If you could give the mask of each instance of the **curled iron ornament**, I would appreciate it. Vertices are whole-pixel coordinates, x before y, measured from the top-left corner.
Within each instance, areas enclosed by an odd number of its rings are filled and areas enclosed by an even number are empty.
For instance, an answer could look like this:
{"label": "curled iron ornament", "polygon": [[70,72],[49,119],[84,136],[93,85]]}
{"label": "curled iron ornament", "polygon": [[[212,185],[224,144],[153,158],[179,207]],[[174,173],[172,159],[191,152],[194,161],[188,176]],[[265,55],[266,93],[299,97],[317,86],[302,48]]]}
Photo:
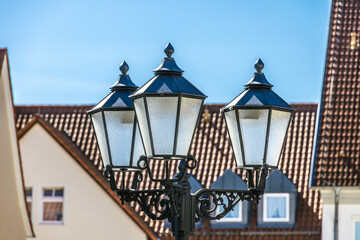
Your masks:
{"label": "curled iron ornament", "polygon": [[[155,179],[151,170],[149,160],[146,156],[141,156],[137,164],[140,170],[134,173],[133,181],[129,190],[125,188],[126,169],[119,169],[120,187],[117,187],[115,179],[114,171],[110,165],[107,165],[104,170],[104,174],[109,180],[111,189],[116,192],[122,203],[127,202],[136,202],[140,206],[142,211],[150,218],[154,220],[162,220],[166,219],[171,222],[172,230],[177,238],[182,234],[182,236],[188,236],[195,228],[195,222],[199,222],[201,218],[213,220],[217,220],[226,216],[236,205],[240,201],[247,201],[258,204],[261,196],[264,192],[265,188],[266,178],[268,174],[268,166],[264,164],[259,170],[247,170],[247,180],[248,190],[216,189],[201,189],[192,195],[190,192],[191,187],[188,181],[190,175],[186,171],[195,169],[198,165],[197,160],[192,156],[181,160],[178,167],[179,171],[174,177],[170,178],[169,163],[174,161],[168,160],[155,160],[165,163],[165,177],[160,179]],[[137,190],[137,185],[144,180],[143,170],[145,171],[152,182],[160,183],[161,189],[145,190]],[[192,219],[196,219],[189,225]]]}
{"label": "curled iron ornament", "polygon": [[[203,218],[213,220],[218,220],[222,218],[230,212],[237,205],[239,201],[247,201],[252,202],[257,204],[260,200],[259,193],[255,191],[247,190],[235,190],[213,189],[202,189],[194,194],[195,202],[198,204],[195,204],[195,209],[198,219]],[[219,209],[223,209],[220,212]]]}
{"label": "curled iron ornament", "polygon": [[170,199],[167,198],[166,191],[162,190],[148,190],[144,191],[135,191],[124,193],[126,192],[118,191],[118,196],[124,195],[121,197],[125,198],[125,202],[134,202],[138,203],[142,211],[144,211],[147,216],[154,220],[162,220],[166,219],[170,217]]}

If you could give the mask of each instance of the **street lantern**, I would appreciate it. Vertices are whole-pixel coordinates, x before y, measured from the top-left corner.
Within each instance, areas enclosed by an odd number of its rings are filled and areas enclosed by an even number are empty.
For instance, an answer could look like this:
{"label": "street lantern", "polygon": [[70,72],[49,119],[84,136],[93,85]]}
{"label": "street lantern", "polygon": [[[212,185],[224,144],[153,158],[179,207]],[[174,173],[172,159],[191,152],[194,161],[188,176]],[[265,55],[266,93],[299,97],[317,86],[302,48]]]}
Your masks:
{"label": "street lantern", "polygon": [[255,64],[256,72],[253,77],[245,86],[245,90],[221,110],[225,117],[227,128],[229,133],[236,162],[238,168],[251,169],[259,169],[265,165],[270,168],[277,168],[281,152],[287,131],[294,109],[287,103],[271,90],[272,86],[267,80],[262,72],[264,65],[260,58]]}
{"label": "street lantern", "polygon": [[91,117],[101,154],[104,166],[105,167],[109,166],[114,170],[130,171],[139,170],[137,166],[137,162],[140,156],[144,154],[144,151],[139,131],[136,120],[134,108],[129,96],[138,88],[131,80],[127,72],[130,68],[124,60],[120,66],[121,74],[114,85],[110,87],[111,91],[108,95],[90,110],[88,112]]}
{"label": "street lantern", "polygon": [[[120,67],[122,73],[117,81],[111,88],[111,93],[89,111],[95,131],[105,168],[104,175],[109,179],[111,189],[115,192],[122,202],[137,203],[148,217],[154,220],[169,220],[175,238],[179,240],[188,239],[195,229],[195,223],[201,219],[218,220],[224,217],[241,201],[258,203],[264,191],[269,168],[276,168],[290,121],[294,109],[279,97],[271,90],[272,86],[261,72],[264,66],[260,58],[255,65],[257,72],[245,87],[245,91],[222,109],[225,119],[236,161],[238,167],[246,169],[248,189],[211,189],[203,188],[192,194],[188,171],[197,168],[197,162],[194,156],[188,155],[197,123],[201,114],[201,109],[206,96],[182,76],[183,71],[179,68],[172,57],[174,50],[170,43],[164,49],[166,56],[160,66],[154,70],[155,76],[139,89],[134,85],[127,74],[129,68],[124,61]],[[159,183],[160,189],[146,189],[147,183],[144,189],[138,189],[139,183],[145,180],[144,170],[150,181]],[[181,159],[178,167],[179,171],[175,176],[171,176],[171,164],[175,164],[179,161],[167,161],[172,159]],[[125,183],[126,176],[134,176],[130,189]],[[163,167],[156,168],[150,167],[150,160]],[[126,174],[126,171],[135,171],[135,174]],[[123,172],[116,177],[115,171]]]}
{"label": "street lantern", "polygon": [[159,67],[154,70],[155,76],[130,96],[131,100],[133,101],[147,157],[155,159],[184,159],[188,157],[191,144],[197,123],[200,115],[203,101],[207,97],[182,76],[183,71],[177,65],[172,56],[174,49],[169,42],[164,51],[166,56]]}

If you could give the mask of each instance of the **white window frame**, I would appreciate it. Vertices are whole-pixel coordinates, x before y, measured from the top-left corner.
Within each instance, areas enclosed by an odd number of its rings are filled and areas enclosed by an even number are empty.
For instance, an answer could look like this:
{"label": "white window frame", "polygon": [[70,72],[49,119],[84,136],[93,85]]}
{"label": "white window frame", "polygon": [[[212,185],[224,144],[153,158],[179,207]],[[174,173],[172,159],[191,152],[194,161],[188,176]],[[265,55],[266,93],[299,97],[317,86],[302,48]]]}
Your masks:
{"label": "white window frame", "polygon": [[[243,205],[242,201],[240,201],[237,203],[238,209],[238,213],[239,217],[226,217],[226,214],[223,218],[215,220],[218,222],[241,222],[242,220],[242,209]],[[219,214],[220,212],[220,207],[218,206],[216,210],[216,214]],[[232,213],[230,212],[235,210],[232,210],[228,213]]]}
{"label": "white window frame", "polygon": [[[57,187],[51,186],[53,187],[43,186],[45,187],[41,187],[41,191],[39,191],[41,195],[40,208],[40,213],[39,218],[40,220],[40,224],[59,225],[65,224],[64,223],[64,205],[65,187],[63,186],[55,186]],[[44,210],[44,203],[48,203],[51,202],[62,202],[62,219],[61,221],[53,220],[46,220],[42,219],[45,217],[43,216]],[[55,194],[55,190],[58,190],[61,189],[63,190],[63,196],[59,197],[56,197]],[[44,196],[44,194],[45,190],[49,190],[51,189],[53,191],[53,195],[51,196]]]}
{"label": "white window frame", "polygon": [[[289,222],[290,220],[290,197],[289,193],[266,193],[262,196],[264,196],[263,213],[263,221],[266,222]],[[285,214],[286,212],[286,217],[284,218],[277,218],[267,217],[267,202],[269,197],[285,197],[286,205]]]}

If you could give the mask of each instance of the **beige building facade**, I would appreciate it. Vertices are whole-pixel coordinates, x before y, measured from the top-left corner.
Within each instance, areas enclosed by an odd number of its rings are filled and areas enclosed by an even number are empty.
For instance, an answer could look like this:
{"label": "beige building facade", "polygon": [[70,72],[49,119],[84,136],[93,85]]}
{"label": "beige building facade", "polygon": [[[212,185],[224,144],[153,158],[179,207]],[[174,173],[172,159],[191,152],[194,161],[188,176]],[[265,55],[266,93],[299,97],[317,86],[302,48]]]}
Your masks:
{"label": "beige building facade", "polygon": [[55,138],[49,131],[54,131],[37,117],[26,131],[21,133],[20,144],[21,153],[23,157],[23,162],[24,174],[28,196],[28,200],[31,204],[31,217],[36,235],[38,240],[46,240],[50,239],[54,240],[81,239],[93,240],[104,239],[148,239],[147,232],[113,199],[97,181],[94,176],[84,169],[86,166],[79,164],[64,146],[58,142],[62,139]]}
{"label": "beige building facade", "polygon": [[6,49],[0,49],[0,134],[0,192],[0,239],[22,240],[28,237],[33,237],[33,231],[26,207],[24,192],[23,178],[17,139],[14,116],[14,109],[11,89],[11,85],[9,69],[8,57]]}
{"label": "beige building facade", "polygon": [[[360,188],[356,187],[345,187],[329,188],[321,188],[320,190],[321,194],[323,211],[322,220],[322,239],[335,239],[334,237],[336,226],[338,230],[338,239],[356,239],[356,227],[360,222]],[[336,191],[338,195],[338,201],[336,201]]]}

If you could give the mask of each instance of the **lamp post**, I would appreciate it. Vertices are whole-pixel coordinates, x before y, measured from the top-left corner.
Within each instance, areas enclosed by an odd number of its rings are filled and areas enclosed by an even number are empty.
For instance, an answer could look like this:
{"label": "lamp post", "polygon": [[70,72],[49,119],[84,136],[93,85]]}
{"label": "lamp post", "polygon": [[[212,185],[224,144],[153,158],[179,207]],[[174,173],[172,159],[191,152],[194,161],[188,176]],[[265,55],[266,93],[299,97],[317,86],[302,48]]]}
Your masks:
{"label": "lamp post", "polygon": [[[265,181],[269,170],[277,167],[284,141],[294,109],[272,91],[272,86],[266,79],[262,71],[264,65],[260,59],[255,64],[256,72],[250,82],[245,85],[245,90],[221,110],[225,118],[237,166],[247,171],[248,190],[201,189],[194,194],[190,193],[191,188],[188,180],[189,176],[188,171],[197,167],[197,161],[189,152],[195,129],[201,113],[203,103],[206,96],[183,77],[183,72],[172,57],[174,50],[170,43],[164,49],[166,56],[160,66],[154,70],[155,76],[137,90],[126,73],[129,67],[123,64],[120,68],[122,73],[109,95],[89,111],[97,138],[105,169],[104,174],[109,179],[111,188],[123,202],[136,202],[151,219],[158,220],[167,219],[171,224],[171,228],[176,239],[187,239],[195,229],[195,223],[202,218],[215,220],[224,217],[240,201],[258,202],[265,189]],[[160,189],[137,189],[138,183],[143,180],[143,172],[147,173],[151,181],[160,183]],[[165,165],[163,179],[156,179],[150,168],[150,161],[162,161]],[[135,171],[132,188],[125,188],[125,174],[129,171]],[[169,164],[177,163],[179,159],[178,173],[172,178],[169,173]],[[114,172],[122,172],[121,185],[117,187]],[[141,134],[143,149],[139,142]],[[136,165],[135,158],[139,158]]]}

